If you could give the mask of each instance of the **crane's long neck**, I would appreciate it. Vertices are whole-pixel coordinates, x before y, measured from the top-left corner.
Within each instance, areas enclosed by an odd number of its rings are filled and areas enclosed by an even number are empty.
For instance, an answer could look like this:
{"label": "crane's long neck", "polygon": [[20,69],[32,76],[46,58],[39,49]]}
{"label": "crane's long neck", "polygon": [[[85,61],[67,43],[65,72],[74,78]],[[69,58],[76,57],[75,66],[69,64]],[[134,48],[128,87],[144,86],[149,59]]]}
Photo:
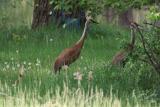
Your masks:
{"label": "crane's long neck", "polygon": [[131,38],[130,43],[133,47],[135,43],[135,33],[134,28],[131,28]]}
{"label": "crane's long neck", "polygon": [[81,37],[77,43],[75,44],[77,45],[80,44],[78,45],[83,45],[85,39],[87,35],[87,32],[89,21],[86,21],[83,33]]}

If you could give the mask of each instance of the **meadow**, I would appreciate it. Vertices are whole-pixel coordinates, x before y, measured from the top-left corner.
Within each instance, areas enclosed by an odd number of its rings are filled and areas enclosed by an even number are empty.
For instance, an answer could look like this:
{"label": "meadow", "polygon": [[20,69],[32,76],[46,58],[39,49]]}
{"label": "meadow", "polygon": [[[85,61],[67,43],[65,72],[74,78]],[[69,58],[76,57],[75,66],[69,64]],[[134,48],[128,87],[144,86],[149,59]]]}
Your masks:
{"label": "meadow", "polygon": [[[122,42],[119,38],[124,38],[123,42],[128,39],[129,31],[118,28],[118,26],[116,31],[112,26],[100,24],[102,25],[91,25],[88,36],[81,54],[80,58],[74,63],[66,70],[65,69],[60,72],[60,74],[55,75],[53,71],[53,64],[56,57],[64,48],[69,47],[77,41],[80,37],[82,31],[63,29],[58,29],[54,27],[41,28],[35,31],[22,27],[18,29],[2,30],[0,33],[1,37],[0,48],[1,48],[0,55],[0,68],[1,76],[0,74],[1,86],[0,92],[1,98],[1,102],[3,106],[7,106],[13,105],[17,106],[21,103],[21,106],[42,106],[46,104],[58,106],[68,106],[70,105],[77,106],[78,103],[80,107],[87,106],[95,106],[101,105],[105,107],[106,105],[115,107],[120,106],[152,106],[157,106],[157,102],[153,100],[154,98],[154,93],[149,93],[143,92],[138,85],[137,78],[140,76],[131,71],[127,71],[125,68],[121,68],[111,67],[110,63],[113,56],[120,48],[120,42]],[[20,84],[15,84],[15,82],[18,78],[19,72],[22,65],[24,65],[24,76],[19,83]],[[81,72],[83,75],[79,85],[78,80],[74,79],[74,72]],[[88,80],[89,71],[90,73],[91,71],[93,76],[92,80]]]}
{"label": "meadow", "polygon": [[[150,71],[143,72],[135,66],[129,63],[127,63],[125,67],[114,67],[110,64],[112,59],[116,52],[120,50],[129,39],[130,35],[130,30],[111,25],[103,22],[97,25],[93,24],[90,27],[87,38],[79,58],[76,62],[72,64],[66,69],[61,70],[60,74],[55,74],[53,70],[53,66],[55,59],[62,50],[73,45],[81,36],[83,29],[77,29],[67,28],[69,29],[58,28],[52,23],[47,27],[40,28],[35,30],[30,30],[30,17],[22,22],[15,18],[7,19],[8,14],[15,16],[10,10],[6,10],[3,13],[6,17],[0,17],[1,22],[0,31],[0,107],[159,107],[159,90],[159,77],[154,73],[148,73]],[[19,78],[19,74],[22,66],[24,66],[23,76],[17,85],[15,81]],[[82,75],[82,80],[77,80],[73,74],[79,71]],[[17,12],[18,15],[22,15],[24,17],[18,17],[23,20],[25,16]],[[149,75],[143,75],[147,72]],[[89,77],[91,73],[93,77]],[[27,13],[30,13],[29,9]]]}

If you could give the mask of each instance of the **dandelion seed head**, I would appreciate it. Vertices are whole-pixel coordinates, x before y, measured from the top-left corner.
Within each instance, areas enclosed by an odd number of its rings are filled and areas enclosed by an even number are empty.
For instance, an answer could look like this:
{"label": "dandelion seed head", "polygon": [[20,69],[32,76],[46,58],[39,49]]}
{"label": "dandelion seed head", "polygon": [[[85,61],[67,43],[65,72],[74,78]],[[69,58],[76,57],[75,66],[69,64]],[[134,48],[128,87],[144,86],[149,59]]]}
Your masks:
{"label": "dandelion seed head", "polygon": [[7,65],[9,63],[6,62],[3,64]]}
{"label": "dandelion seed head", "polygon": [[38,63],[36,63],[36,66],[40,66],[40,64]]}
{"label": "dandelion seed head", "polygon": [[8,65],[10,64],[6,65],[6,67],[8,70],[10,66]]}
{"label": "dandelion seed head", "polygon": [[80,59],[83,60],[83,56],[81,56]]}
{"label": "dandelion seed head", "polygon": [[19,52],[19,50],[16,50],[17,55]]}
{"label": "dandelion seed head", "polygon": [[54,40],[51,38],[48,40],[51,42]]}
{"label": "dandelion seed head", "polygon": [[30,62],[28,64],[30,67],[32,63]]}
{"label": "dandelion seed head", "polygon": [[40,64],[41,62],[37,57],[36,62]]}
{"label": "dandelion seed head", "polygon": [[20,66],[20,64],[17,64],[18,69]]}
{"label": "dandelion seed head", "polygon": [[12,67],[12,70],[15,71],[15,67]]}
{"label": "dandelion seed head", "polygon": [[73,74],[75,80],[77,80],[81,81],[83,76],[83,74],[82,74],[78,71]]}
{"label": "dandelion seed head", "polygon": [[24,61],[23,64],[26,65],[26,61]]}
{"label": "dandelion seed head", "polygon": [[84,70],[87,70],[87,67],[84,67]]}

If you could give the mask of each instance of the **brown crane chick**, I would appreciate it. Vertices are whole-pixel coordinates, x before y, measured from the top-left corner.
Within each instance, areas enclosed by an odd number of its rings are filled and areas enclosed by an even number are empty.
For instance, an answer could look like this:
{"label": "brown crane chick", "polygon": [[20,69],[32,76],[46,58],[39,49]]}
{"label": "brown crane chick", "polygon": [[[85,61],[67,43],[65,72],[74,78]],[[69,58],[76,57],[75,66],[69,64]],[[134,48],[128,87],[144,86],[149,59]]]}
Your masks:
{"label": "brown crane chick", "polygon": [[58,70],[60,73],[60,71],[62,67],[62,66],[66,65],[68,66],[72,63],[77,60],[80,55],[82,48],[84,44],[85,39],[87,35],[87,31],[88,27],[91,22],[96,23],[98,23],[94,21],[91,16],[86,16],[86,20],[84,29],[83,33],[81,37],[77,43],[70,48],[68,48],[61,52],[60,54],[55,61],[54,66],[54,70],[56,74]]}
{"label": "brown crane chick", "polygon": [[131,40],[129,44],[128,42],[128,44],[125,48],[121,50],[113,57],[112,61],[112,65],[122,65],[125,60],[130,52],[132,52],[134,48],[135,40],[135,29],[137,25],[135,24],[137,23],[131,22],[130,26],[131,32]]}

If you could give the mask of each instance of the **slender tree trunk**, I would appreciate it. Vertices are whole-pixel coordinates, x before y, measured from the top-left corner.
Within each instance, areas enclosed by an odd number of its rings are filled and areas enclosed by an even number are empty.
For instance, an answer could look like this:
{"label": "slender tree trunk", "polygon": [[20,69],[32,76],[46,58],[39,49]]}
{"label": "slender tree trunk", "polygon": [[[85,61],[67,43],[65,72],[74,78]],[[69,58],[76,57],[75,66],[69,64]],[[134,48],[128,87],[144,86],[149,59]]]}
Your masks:
{"label": "slender tree trunk", "polygon": [[47,25],[50,21],[50,15],[51,7],[49,3],[49,0],[34,0],[34,7],[33,16],[32,25],[32,29],[34,29],[41,26]]}
{"label": "slender tree trunk", "polygon": [[130,25],[130,21],[133,21],[132,10],[133,9],[128,9],[128,10],[119,15],[119,24],[125,26],[129,26]]}

